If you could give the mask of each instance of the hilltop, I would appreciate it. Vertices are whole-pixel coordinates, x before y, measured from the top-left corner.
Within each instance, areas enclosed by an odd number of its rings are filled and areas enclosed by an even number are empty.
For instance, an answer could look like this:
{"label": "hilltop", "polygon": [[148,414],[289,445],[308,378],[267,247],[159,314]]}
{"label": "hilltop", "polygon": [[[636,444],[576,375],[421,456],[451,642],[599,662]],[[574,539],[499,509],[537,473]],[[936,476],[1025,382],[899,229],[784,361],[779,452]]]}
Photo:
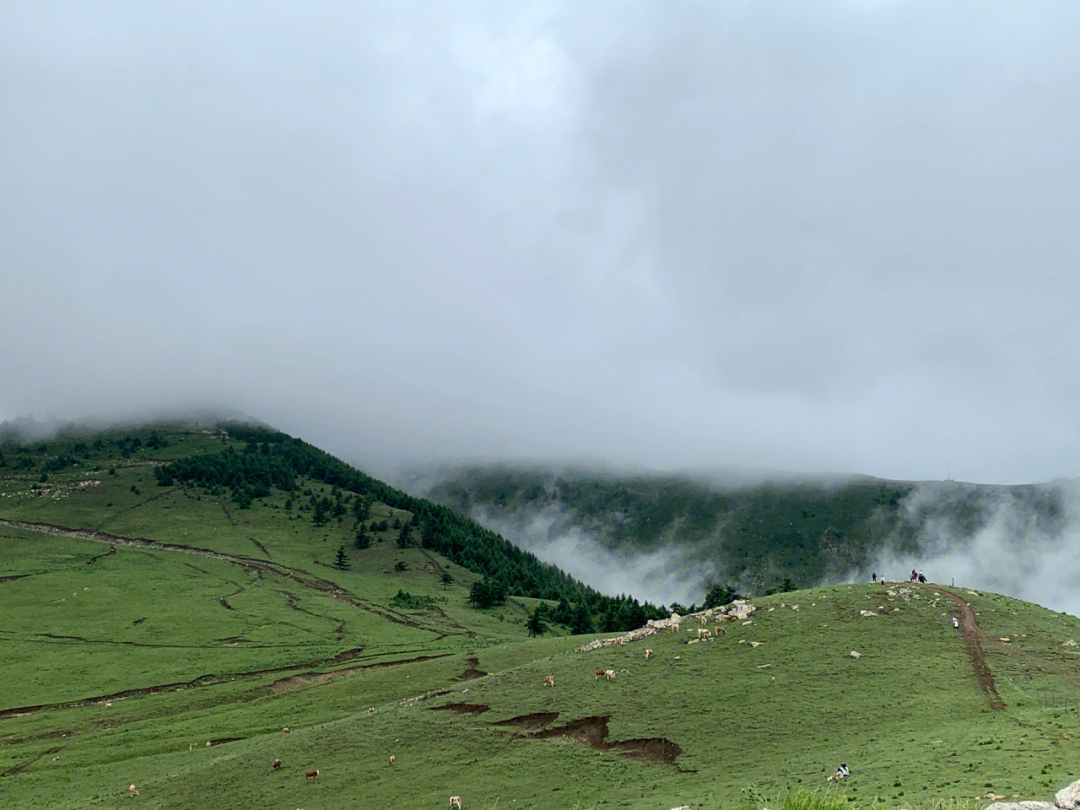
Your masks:
{"label": "hilltop", "polygon": [[[853,777],[830,794],[844,804],[904,806],[934,799],[1002,795],[1044,799],[1075,777],[1080,621],[1007,597],[960,588],[850,585],[795,591],[752,600],[753,616],[725,624],[724,636],[694,643],[700,623],[583,653],[581,647],[618,634],[574,635],[556,621],[534,639],[526,626],[539,605],[619,605],[629,625],[628,601],[610,600],[445,509],[400,492],[285,434],[236,425],[198,430],[180,426],[114,431],[0,448],[0,667],[0,804],[26,808],[149,807],[297,808],[445,807],[449,795],[460,795],[465,808],[710,808],[756,806],[788,789],[819,789],[840,761],[848,763]],[[505,601],[480,608],[472,597],[476,582],[505,585]],[[594,678],[599,669],[616,671],[615,680]]]}

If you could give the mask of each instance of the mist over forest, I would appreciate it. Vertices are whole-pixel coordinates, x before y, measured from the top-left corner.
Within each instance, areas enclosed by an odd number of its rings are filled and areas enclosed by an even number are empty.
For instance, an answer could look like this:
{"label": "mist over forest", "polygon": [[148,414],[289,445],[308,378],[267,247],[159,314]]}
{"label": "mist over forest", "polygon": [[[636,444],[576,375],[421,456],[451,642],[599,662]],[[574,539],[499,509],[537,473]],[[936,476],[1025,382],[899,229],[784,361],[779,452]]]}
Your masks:
{"label": "mist over forest", "polygon": [[[641,471],[772,470],[798,477],[870,475],[893,481],[1039,485],[1059,502],[1056,523],[1022,490],[981,490],[976,521],[948,487],[919,483],[890,519],[896,538],[869,522],[841,542],[775,526],[776,552],[732,559],[723,543],[626,546],[560,507],[514,513],[472,503],[470,514],[603,587],[665,600],[693,598],[715,576],[765,587],[802,558],[784,550],[833,548],[814,569],[826,579],[921,566],[939,576],[1064,605],[1075,534],[1073,478],[1080,472],[1080,341],[1077,220],[1080,6],[1050,2],[962,5],[861,0],[664,5],[340,3],[248,7],[171,1],[135,6],[6,3],[0,10],[0,242],[4,291],[0,328],[0,421],[127,423],[191,413],[248,415],[313,443],[386,480],[461,463],[558,466],[566,459],[631,477]],[[695,532],[715,541],[723,532],[706,521]]]}

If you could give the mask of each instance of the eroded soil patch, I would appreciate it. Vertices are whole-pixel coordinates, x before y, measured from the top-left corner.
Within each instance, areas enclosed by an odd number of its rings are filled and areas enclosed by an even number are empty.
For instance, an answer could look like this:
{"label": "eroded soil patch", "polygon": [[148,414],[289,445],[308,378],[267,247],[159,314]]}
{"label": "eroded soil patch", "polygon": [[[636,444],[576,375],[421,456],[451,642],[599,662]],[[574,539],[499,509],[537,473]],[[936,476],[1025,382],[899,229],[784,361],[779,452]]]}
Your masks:
{"label": "eroded soil patch", "polygon": [[476,657],[471,657],[467,659],[467,667],[462,674],[458,676],[456,680],[461,681],[465,681],[485,677],[488,673],[477,668],[480,660]]}
{"label": "eroded soil patch", "polygon": [[514,717],[499,721],[494,721],[489,724],[493,726],[513,726],[521,728],[527,731],[533,731],[541,729],[553,722],[559,717],[559,712],[538,712]]}
{"label": "eroded soil patch", "polygon": [[453,703],[440,706],[430,707],[430,710],[446,710],[453,711],[460,714],[481,714],[490,710],[490,706],[483,704],[472,704],[463,702]]}
{"label": "eroded soil patch", "polygon": [[539,739],[562,738],[599,750],[618,750],[630,758],[645,762],[673,764],[682,751],[678,744],[663,738],[642,738],[611,742],[607,741],[609,716],[592,716],[578,719],[562,726],[536,732],[530,736]]}
{"label": "eroded soil patch", "polygon": [[246,738],[220,738],[218,739],[210,740],[209,743],[210,746],[215,746],[231,742],[244,740]]}
{"label": "eroded soil patch", "polygon": [[276,694],[296,689],[311,683],[319,684],[365,670],[401,665],[447,657],[451,653],[445,653],[434,655],[413,657],[415,658],[360,665],[322,673],[303,673],[287,677],[274,682],[268,687],[272,693]]}

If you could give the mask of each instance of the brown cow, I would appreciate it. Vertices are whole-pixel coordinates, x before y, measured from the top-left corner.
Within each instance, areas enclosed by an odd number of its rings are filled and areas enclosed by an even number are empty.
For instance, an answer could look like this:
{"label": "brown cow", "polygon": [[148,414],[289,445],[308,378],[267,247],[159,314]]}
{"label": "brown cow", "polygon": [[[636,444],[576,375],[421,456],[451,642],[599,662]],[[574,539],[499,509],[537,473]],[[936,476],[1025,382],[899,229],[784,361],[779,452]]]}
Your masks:
{"label": "brown cow", "polygon": [[716,625],[714,629],[716,636],[721,636],[726,635],[726,629],[721,625]]}
{"label": "brown cow", "polygon": [[279,771],[282,766],[282,762],[280,759],[276,759],[273,761],[272,768]]}
{"label": "brown cow", "polygon": [[651,649],[646,649],[645,652],[645,656],[646,660],[648,660],[652,658],[655,652]]}
{"label": "brown cow", "polygon": [[312,779],[316,778],[319,774],[319,770],[314,770],[305,772],[305,779]]}
{"label": "brown cow", "polygon": [[449,800],[449,805],[450,809],[457,808],[457,810],[461,810],[462,807],[460,797],[456,796],[451,796]]}
{"label": "brown cow", "polygon": [[284,727],[282,730],[282,732],[286,734],[290,733],[290,728],[288,727]]}
{"label": "brown cow", "polygon": [[139,795],[139,792],[133,783],[129,788],[129,796],[132,797]]}
{"label": "brown cow", "polygon": [[555,683],[555,679],[553,675],[549,675],[544,678],[543,685],[546,686],[554,687]]}
{"label": "brown cow", "polygon": [[394,755],[390,755],[388,760],[388,764],[392,766],[393,765],[395,764],[396,760],[396,756]]}
{"label": "brown cow", "polygon": [[601,679],[606,677],[606,670],[596,670],[594,675],[595,679]]}

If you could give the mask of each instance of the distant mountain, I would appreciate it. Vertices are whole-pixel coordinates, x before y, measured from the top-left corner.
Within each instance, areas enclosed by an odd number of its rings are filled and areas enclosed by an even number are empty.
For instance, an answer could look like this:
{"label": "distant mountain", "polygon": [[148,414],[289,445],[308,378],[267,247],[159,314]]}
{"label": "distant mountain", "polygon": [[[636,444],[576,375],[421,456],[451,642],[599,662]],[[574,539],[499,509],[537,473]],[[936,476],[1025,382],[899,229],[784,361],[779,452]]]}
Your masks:
{"label": "distant mountain", "polygon": [[577,467],[480,465],[447,469],[415,479],[413,489],[472,518],[540,554],[543,547],[569,534],[588,538],[615,558],[669,552],[683,569],[697,572],[698,593],[711,580],[730,584],[748,593],[761,593],[784,585],[804,587],[823,582],[870,576],[874,568],[889,567],[892,577],[908,573],[900,565],[917,564],[992,536],[993,543],[1014,554],[1058,546],[1072,537],[1079,492],[1075,480],[1020,486],[991,486],[948,481],[893,481],[864,476],[821,476],[768,473],[729,469],[675,473],[618,473]]}

